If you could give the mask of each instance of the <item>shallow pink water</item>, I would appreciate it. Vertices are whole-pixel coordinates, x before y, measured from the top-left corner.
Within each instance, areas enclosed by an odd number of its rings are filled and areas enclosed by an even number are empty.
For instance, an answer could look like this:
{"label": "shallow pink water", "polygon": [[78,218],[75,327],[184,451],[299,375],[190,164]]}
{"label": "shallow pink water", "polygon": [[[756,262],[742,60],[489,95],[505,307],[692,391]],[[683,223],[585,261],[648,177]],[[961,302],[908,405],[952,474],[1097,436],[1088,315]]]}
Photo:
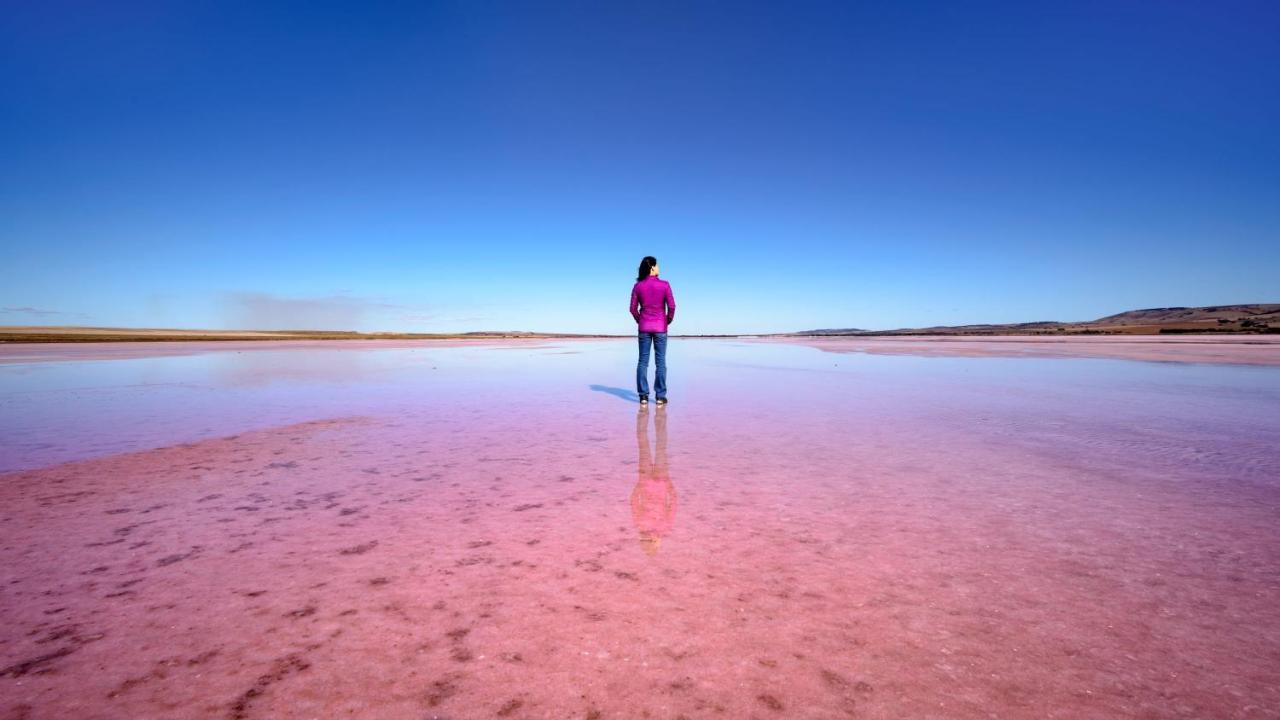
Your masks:
{"label": "shallow pink water", "polygon": [[640,411],[630,399],[633,342],[600,342],[485,348],[305,349],[12,365],[0,370],[0,461],[13,471],[0,477],[0,717],[55,718],[226,717],[521,718],[1280,717],[1280,372],[1277,368],[1081,359],[889,357],[832,353],[798,345],[692,340],[670,343],[671,407]]}

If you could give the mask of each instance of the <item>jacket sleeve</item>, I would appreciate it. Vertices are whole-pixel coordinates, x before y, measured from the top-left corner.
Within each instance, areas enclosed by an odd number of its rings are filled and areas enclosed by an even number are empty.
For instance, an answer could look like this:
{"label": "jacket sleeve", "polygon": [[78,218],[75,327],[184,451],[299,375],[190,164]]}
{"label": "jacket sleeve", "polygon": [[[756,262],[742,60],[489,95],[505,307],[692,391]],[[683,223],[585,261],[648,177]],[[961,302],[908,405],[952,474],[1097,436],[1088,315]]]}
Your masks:
{"label": "jacket sleeve", "polygon": [[673,321],[676,307],[673,296],[670,284],[668,283],[666,287],[665,300],[667,308],[666,319],[666,323],[669,324]]}
{"label": "jacket sleeve", "polygon": [[640,301],[636,286],[633,286],[630,302],[629,309],[635,320],[639,324],[641,317],[639,310],[639,303]]}

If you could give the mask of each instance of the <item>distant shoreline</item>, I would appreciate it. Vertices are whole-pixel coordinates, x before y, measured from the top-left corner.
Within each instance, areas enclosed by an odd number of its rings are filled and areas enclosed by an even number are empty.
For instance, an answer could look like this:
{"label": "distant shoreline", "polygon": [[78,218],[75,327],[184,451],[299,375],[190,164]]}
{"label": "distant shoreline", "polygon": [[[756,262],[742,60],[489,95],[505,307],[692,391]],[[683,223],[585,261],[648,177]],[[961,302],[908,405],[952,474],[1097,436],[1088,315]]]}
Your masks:
{"label": "distant shoreline", "polygon": [[[815,329],[784,333],[759,333],[671,335],[680,338],[813,338],[836,337],[996,337],[1007,336],[1060,337],[1111,335],[1243,335],[1280,334],[1280,304],[1239,304],[1214,306],[1153,308],[1129,311],[1090,321],[1076,322],[1046,321],[1004,324],[980,324],[875,330],[856,328]],[[15,343],[168,342],[286,340],[417,340],[608,339],[631,338],[633,334],[549,333],[527,331],[475,331],[459,333],[414,333],[319,330],[227,330],[160,328],[129,328],[21,325],[0,327],[0,344]]]}
{"label": "distant shoreline", "polygon": [[[309,334],[265,333],[243,334],[209,334],[87,333],[73,334],[13,332],[0,327],[0,344],[83,344],[125,342],[151,343],[218,342],[272,342],[298,340],[334,342],[353,341],[418,340],[490,341],[495,340],[558,340],[631,339],[634,335],[556,334],[484,334],[321,333]],[[1228,330],[1166,328],[1153,331],[1115,330],[1083,330],[1064,332],[947,332],[878,331],[850,333],[798,333],[699,335],[670,335],[674,339],[794,339],[949,338],[981,339],[992,338],[1062,339],[1077,337],[1143,337],[1160,336],[1239,337],[1280,334],[1280,329],[1254,330]]]}
{"label": "distant shoreline", "polygon": [[240,332],[162,331],[144,330],[132,331],[116,329],[96,332],[17,331],[0,327],[0,343],[87,343],[110,342],[204,342],[308,340],[313,341],[390,340],[466,340],[575,338],[584,339],[614,336],[594,335],[508,334],[465,334],[375,333],[336,332]]}
{"label": "distant shoreline", "polygon": [[[547,333],[524,332],[412,333],[365,333],[350,331],[220,331],[169,329],[0,326],[0,344],[35,343],[173,342],[285,341],[290,340],[323,341],[433,340],[489,341],[494,340],[620,339],[635,337],[631,335]],[[745,334],[741,335],[672,335],[672,337],[713,338],[766,337],[770,335]]]}
{"label": "distant shoreline", "polygon": [[[1280,366],[1280,335],[1236,334],[1166,334],[955,336],[787,336],[783,335],[687,336],[688,341],[700,340],[807,346],[835,354],[906,355],[929,357],[1024,357],[1092,358]],[[116,341],[0,343],[0,366],[65,361],[119,360],[214,353],[271,353],[277,351],[325,351],[358,353],[373,350],[417,350],[478,348],[532,350],[603,343],[634,348],[634,336],[527,337],[462,337],[421,339],[354,338],[346,334],[347,342],[310,339],[243,338],[204,343],[191,336],[176,342]]]}

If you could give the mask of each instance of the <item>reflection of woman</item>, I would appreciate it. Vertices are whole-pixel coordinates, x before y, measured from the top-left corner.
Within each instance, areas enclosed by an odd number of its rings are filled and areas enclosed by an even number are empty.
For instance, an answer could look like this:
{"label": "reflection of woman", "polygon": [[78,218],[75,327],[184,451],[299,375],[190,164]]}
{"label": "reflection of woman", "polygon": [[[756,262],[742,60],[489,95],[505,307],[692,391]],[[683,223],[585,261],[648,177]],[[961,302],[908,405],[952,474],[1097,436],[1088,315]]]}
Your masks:
{"label": "reflection of woman", "polygon": [[656,258],[645,255],[640,264],[637,280],[632,290],[629,306],[631,313],[638,325],[639,352],[636,375],[637,395],[642,406],[648,404],[649,385],[647,376],[650,350],[651,345],[655,355],[655,385],[656,403],[661,406],[667,404],[666,367],[666,352],[668,327],[674,319],[675,305],[670,284],[658,278],[659,270]]}
{"label": "reflection of woman", "polygon": [[639,476],[630,498],[633,521],[640,534],[640,543],[645,552],[650,555],[657,554],[662,538],[673,529],[676,508],[676,491],[669,476],[666,447],[666,412],[657,412],[654,421],[657,433],[656,457],[651,460],[649,442],[647,409],[643,407],[637,415],[636,433],[639,452]]}

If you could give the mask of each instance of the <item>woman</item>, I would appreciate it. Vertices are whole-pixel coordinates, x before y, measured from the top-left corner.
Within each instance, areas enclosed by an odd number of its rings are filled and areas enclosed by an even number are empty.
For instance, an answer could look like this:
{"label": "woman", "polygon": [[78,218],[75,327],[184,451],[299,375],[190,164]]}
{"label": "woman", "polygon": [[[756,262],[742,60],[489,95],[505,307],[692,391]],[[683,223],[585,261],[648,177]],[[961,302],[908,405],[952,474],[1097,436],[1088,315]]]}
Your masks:
{"label": "woman", "polygon": [[630,311],[638,324],[639,358],[636,377],[637,391],[641,405],[647,405],[649,390],[647,375],[650,345],[655,349],[655,392],[657,405],[663,406],[667,403],[666,372],[665,357],[668,325],[673,321],[676,306],[669,283],[658,278],[659,270],[657,259],[651,256],[645,256],[640,263],[638,277],[631,294]]}

